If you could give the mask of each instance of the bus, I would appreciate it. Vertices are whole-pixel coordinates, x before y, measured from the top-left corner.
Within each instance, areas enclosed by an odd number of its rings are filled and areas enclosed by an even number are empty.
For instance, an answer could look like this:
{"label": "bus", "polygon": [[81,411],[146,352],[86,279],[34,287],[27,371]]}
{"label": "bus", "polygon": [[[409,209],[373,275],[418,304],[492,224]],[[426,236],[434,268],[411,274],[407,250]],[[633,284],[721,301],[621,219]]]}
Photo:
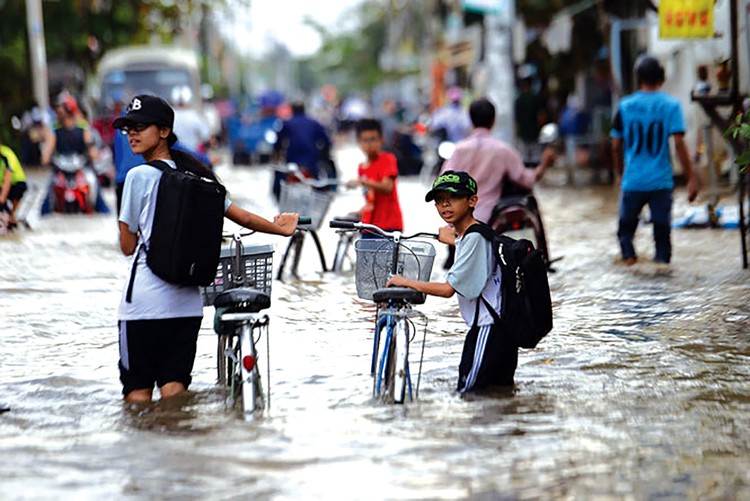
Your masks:
{"label": "bus", "polygon": [[97,84],[91,95],[96,103],[95,114],[100,115],[108,114],[114,100],[120,100],[126,103],[134,96],[140,94],[149,94],[156,95],[173,104],[180,94],[188,101],[190,107],[201,110],[201,87],[199,59],[195,51],[177,46],[151,45],[135,45],[112,49],[103,56],[97,67]]}

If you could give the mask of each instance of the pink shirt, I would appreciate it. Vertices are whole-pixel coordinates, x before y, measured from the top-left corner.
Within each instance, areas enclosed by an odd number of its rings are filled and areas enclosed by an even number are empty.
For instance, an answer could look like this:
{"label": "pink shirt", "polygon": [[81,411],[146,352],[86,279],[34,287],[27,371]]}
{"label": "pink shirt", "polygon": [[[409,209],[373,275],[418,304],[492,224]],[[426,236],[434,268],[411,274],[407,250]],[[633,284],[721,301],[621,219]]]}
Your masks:
{"label": "pink shirt", "polygon": [[488,129],[476,128],[468,138],[458,143],[452,156],[445,163],[441,171],[451,170],[468,172],[477,182],[478,194],[478,200],[474,215],[477,220],[487,222],[502,193],[504,178],[508,178],[517,184],[529,189],[533,187],[536,180],[536,173],[534,169],[526,168],[521,157],[515,149],[507,144],[493,137]]}

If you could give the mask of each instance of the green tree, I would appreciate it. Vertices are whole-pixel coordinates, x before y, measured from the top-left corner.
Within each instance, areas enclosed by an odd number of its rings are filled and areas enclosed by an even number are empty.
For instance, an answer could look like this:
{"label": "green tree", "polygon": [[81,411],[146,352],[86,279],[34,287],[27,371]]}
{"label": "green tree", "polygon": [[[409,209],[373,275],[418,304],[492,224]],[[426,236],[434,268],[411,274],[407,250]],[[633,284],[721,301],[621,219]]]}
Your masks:
{"label": "green tree", "polygon": [[[61,61],[81,69],[84,74],[90,74],[103,53],[113,47],[135,43],[147,43],[154,35],[161,41],[167,43],[180,33],[197,8],[224,8],[226,1],[210,2],[206,0],[58,0],[43,2],[43,16],[47,62]],[[4,96],[0,104],[0,140],[12,142],[14,135],[9,127],[9,117],[29,108],[33,101],[25,0],[0,0],[0,63],[3,69],[3,77],[0,81],[0,95]],[[56,81],[59,77],[52,66],[49,76],[51,82],[50,91],[54,93]],[[247,5],[248,0],[241,0],[240,5]]]}
{"label": "green tree", "polygon": [[[307,24],[317,30],[322,39],[321,49],[316,55],[300,60],[300,84],[303,90],[311,90],[325,83],[334,83],[343,94],[359,91],[370,91],[377,85],[390,80],[399,78],[419,70],[385,70],[381,67],[380,60],[382,54],[387,49],[416,57],[422,47],[422,43],[426,35],[428,16],[423,13],[424,2],[420,0],[394,1],[390,0],[366,0],[353,11],[344,14],[346,18],[354,18],[356,21],[349,30],[334,32],[319,24],[307,19]],[[388,47],[388,33],[394,18],[407,14],[411,21],[408,32],[400,34],[397,47]]]}

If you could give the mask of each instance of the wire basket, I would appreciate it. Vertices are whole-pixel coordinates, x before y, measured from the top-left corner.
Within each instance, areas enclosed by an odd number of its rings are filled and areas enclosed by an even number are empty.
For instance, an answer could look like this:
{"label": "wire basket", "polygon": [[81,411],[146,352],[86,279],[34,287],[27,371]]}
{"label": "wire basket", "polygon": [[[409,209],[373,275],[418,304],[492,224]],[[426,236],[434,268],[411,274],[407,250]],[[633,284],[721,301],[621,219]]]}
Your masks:
{"label": "wire basket", "polygon": [[209,285],[201,288],[204,306],[212,306],[215,299],[221,292],[240,287],[249,287],[260,291],[270,296],[272,281],[272,261],[273,247],[269,245],[244,245],[240,257],[239,270],[234,264],[236,247],[234,244],[221,249],[220,259],[214,281]]}
{"label": "wire basket", "polygon": [[[394,244],[392,240],[379,238],[360,239],[355,242],[356,259],[355,280],[358,298],[372,301],[374,291],[383,288],[392,274],[391,272]],[[398,252],[398,261],[396,273],[407,278],[423,281],[429,281],[435,256],[435,248],[430,242],[411,240],[400,242]]]}
{"label": "wire basket", "polygon": [[280,212],[294,212],[311,218],[311,223],[308,225],[300,225],[300,227],[315,230],[319,229],[327,212],[331,202],[333,193],[329,190],[320,190],[301,182],[289,182],[281,180],[280,191],[279,206]]}

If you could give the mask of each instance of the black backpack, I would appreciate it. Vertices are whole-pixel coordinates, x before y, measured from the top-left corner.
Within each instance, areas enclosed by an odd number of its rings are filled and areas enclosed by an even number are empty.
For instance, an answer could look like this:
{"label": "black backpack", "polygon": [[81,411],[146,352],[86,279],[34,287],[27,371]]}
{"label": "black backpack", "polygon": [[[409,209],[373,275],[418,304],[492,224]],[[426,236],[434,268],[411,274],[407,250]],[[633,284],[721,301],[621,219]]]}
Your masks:
{"label": "black backpack", "polygon": [[475,232],[479,233],[487,240],[493,243],[496,263],[501,268],[502,278],[502,303],[499,315],[484,297],[480,297],[496,322],[501,324],[504,332],[512,336],[520,348],[534,348],[545,335],[550,332],[553,326],[551,298],[547,274],[547,266],[542,252],[534,247],[530,241],[525,239],[517,240],[506,235],[500,234],[484,223],[478,223],[468,228],[464,235]]}
{"label": "black backpack", "polygon": [[[165,161],[157,160],[147,164],[162,171],[157,194],[151,236],[144,249],[147,253],[146,262],[155,275],[170,283],[189,286],[207,286],[214,280],[219,262],[224,217],[226,189],[222,184],[187,171],[171,168]],[[136,254],[127,294],[128,303],[131,298],[137,259]]]}

